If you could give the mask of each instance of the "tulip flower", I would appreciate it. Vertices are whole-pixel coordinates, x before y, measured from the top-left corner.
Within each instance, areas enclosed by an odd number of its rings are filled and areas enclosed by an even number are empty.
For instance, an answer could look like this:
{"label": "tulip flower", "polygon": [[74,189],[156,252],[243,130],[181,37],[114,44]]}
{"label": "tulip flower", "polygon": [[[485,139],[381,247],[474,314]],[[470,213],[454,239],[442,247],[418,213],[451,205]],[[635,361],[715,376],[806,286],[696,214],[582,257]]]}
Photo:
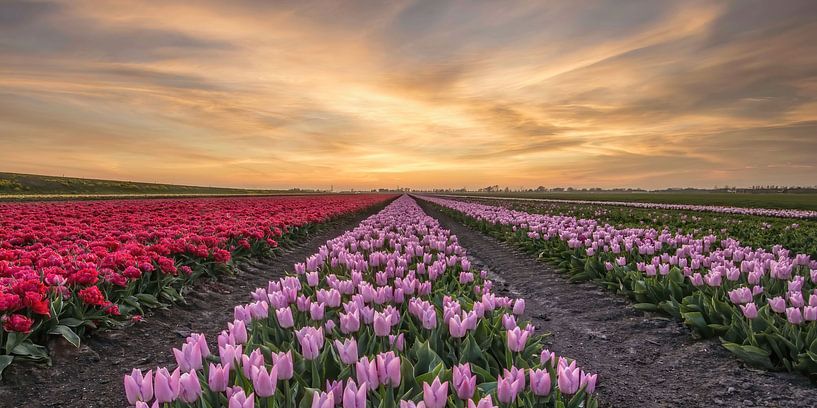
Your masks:
{"label": "tulip flower", "polygon": [[244,391],[239,389],[229,397],[228,408],[254,408],[255,395],[252,393],[248,395],[245,395]]}
{"label": "tulip flower", "polygon": [[454,315],[448,322],[450,336],[456,338],[461,338],[466,336],[467,330],[467,325],[462,322],[460,315]]}
{"label": "tulip flower", "polygon": [[143,377],[141,370],[134,368],[132,371],[131,375],[124,375],[124,388],[126,393],[126,397],[130,404],[136,404],[137,401],[150,401],[153,397],[153,373],[150,369]]}
{"label": "tulip flower", "polygon": [[336,348],[338,354],[342,362],[350,365],[356,363],[358,360],[358,349],[356,340],[352,339],[345,339],[343,343],[338,340],[334,340],[334,344]]}
{"label": "tulip flower", "polygon": [[518,386],[514,384],[514,378],[509,375],[503,376],[497,376],[497,387],[496,392],[497,398],[501,403],[505,404],[509,404],[513,402],[517,397],[519,391]]}
{"label": "tulip flower", "polygon": [[310,306],[310,316],[311,320],[315,321],[319,321],[323,320],[325,312],[325,303],[312,302]]}
{"label": "tulip flower", "polygon": [[284,380],[288,380],[294,377],[294,370],[292,352],[291,350],[287,351],[288,352],[271,353],[272,362],[275,370],[277,374],[278,379]]}
{"label": "tulip flower", "polygon": [[186,403],[191,404],[198,400],[202,393],[201,385],[197,374],[195,370],[191,370],[190,372],[182,374],[179,379],[179,383],[180,387],[179,392],[179,396],[182,401]]}
{"label": "tulip flower", "polygon": [[581,374],[580,386],[585,388],[584,389],[587,394],[593,394],[595,390],[595,387],[597,379],[597,374],[587,374],[583,372]]}
{"label": "tulip flower", "polygon": [[391,315],[384,313],[379,312],[375,312],[374,315],[373,325],[375,334],[376,336],[381,337],[388,336],[391,329]]}
{"label": "tulip flower", "polygon": [[324,343],[323,329],[316,329],[310,326],[308,326],[296,331],[296,336],[301,347],[301,353],[306,360],[313,360],[319,355]]}
{"label": "tulip flower", "polygon": [[740,305],[740,307],[744,316],[749,319],[753,319],[757,318],[758,314],[758,311],[756,306],[755,303],[749,303],[745,305]]}
{"label": "tulip flower", "polygon": [[817,320],[817,307],[813,306],[805,306],[803,312],[803,314],[804,320],[809,321],[813,321]]}
{"label": "tulip flower", "polygon": [[230,372],[230,365],[229,363],[223,366],[221,364],[215,365],[210,362],[208,374],[208,386],[212,391],[219,392],[224,392],[227,388]]}
{"label": "tulip flower", "polygon": [[368,357],[364,356],[355,364],[356,379],[358,384],[367,384],[370,390],[376,390],[380,383],[379,379],[376,359],[370,361]]}
{"label": "tulip flower", "polygon": [[470,365],[466,363],[466,364],[455,365],[453,368],[453,386],[458,398],[462,400],[468,400],[473,397],[476,387],[476,376],[471,375]]}
{"label": "tulip flower", "polygon": [[312,397],[312,401],[311,408],[334,408],[335,404],[334,395],[333,393],[329,392],[314,391]]}
{"label": "tulip flower", "polygon": [[521,352],[525,349],[528,339],[530,335],[530,331],[520,329],[518,326],[513,329],[507,331],[507,344],[510,351],[515,352]]}
{"label": "tulip flower", "polygon": [[550,374],[546,370],[538,369],[531,369],[529,372],[530,380],[530,384],[531,392],[536,396],[546,396],[550,394],[551,388],[551,381]]}
{"label": "tulip flower", "polygon": [[201,350],[198,344],[184,343],[181,350],[174,348],[172,350],[178,365],[181,370],[186,372],[192,370],[203,369]]}
{"label": "tulip flower", "polygon": [[581,384],[581,370],[575,366],[575,362],[568,365],[562,366],[557,368],[557,384],[561,392],[568,395],[575,394],[578,390]]}
{"label": "tulip flower", "polygon": [[393,352],[390,351],[385,353],[379,353],[376,357],[377,376],[380,384],[389,385],[393,388],[396,388],[400,386],[401,378],[401,362],[400,357],[396,356]]}
{"label": "tulip flower", "polygon": [[156,400],[160,403],[172,402],[179,396],[180,386],[179,382],[180,376],[180,372],[178,368],[170,374],[166,368],[158,368],[155,374],[154,383],[154,392]]}
{"label": "tulip flower", "polygon": [[435,377],[432,383],[423,383],[423,401],[427,408],[444,408],[447,402],[448,390],[448,381],[441,383],[439,378]]}
{"label": "tulip flower", "polygon": [[786,311],[786,304],[785,300],[781,297],[778,296],[767,300],[768,303],[772,310],[777,313],[785,313]]}
{"label": "tulip flower", "polygon": [[468,400],[467,404],[467,408],[497,408],[493,403],[492,399],[490,395],[488,395],[481,399],[476,403],[472,400]]}
{"label": "tulip flower", "polygon": [[347,313],[339,313],[340,327],[340,331],[345,334],[348,334],[356,332],[360,329],[360,319],[359,312],[357,310]]}
{"label": "tulip flower", "polygon": [[290,328],[294,326],[294,320],[291,308],[287,306],[279,309],[276,309],[275,313],[278,324],[281,328]]}
{"label": "tulip flower", "polygon": [[251,376],[254,390],[254,393],[259,397],[269,397],[274,395],[277,387],[278,375],[275,366],[269,371],[262,365],[253,367]]}
{"label": "tulip flower", "polygon": [[228,330],[238,344],[245,344],[248,339],[248,335],[245,324],[242,320],[236,320],[232,323],[228,323]]}
{"label": "tulip flower", "polygon": [[354,380],[349,379],[346,386],[343,391],[342,402],[343,408],[366,408],[367,384],[363,383],[358,387]]}

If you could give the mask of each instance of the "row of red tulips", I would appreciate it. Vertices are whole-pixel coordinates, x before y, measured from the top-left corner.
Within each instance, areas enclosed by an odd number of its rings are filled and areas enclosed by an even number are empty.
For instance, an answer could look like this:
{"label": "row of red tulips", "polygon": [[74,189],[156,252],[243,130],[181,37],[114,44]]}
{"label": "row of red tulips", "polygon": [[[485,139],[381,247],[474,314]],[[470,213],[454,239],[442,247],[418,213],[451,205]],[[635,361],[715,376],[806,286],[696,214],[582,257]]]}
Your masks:
{"label": "row of red tulips", "polygon": [[120,324],[130,316],[138,318],[145,308],[181,301],[183,288],[197,278],[229,271],[236,258],[268,252],[287,240],[295,239],[312,225],[339,215],[361,210],[391,197],[381,195],[135,200],[0,204],[0,344],[0,372],[15,359],[48,360],[47,351],[43,345],[48,335],[60,335],[77,346],[84,331],[104,325]]}

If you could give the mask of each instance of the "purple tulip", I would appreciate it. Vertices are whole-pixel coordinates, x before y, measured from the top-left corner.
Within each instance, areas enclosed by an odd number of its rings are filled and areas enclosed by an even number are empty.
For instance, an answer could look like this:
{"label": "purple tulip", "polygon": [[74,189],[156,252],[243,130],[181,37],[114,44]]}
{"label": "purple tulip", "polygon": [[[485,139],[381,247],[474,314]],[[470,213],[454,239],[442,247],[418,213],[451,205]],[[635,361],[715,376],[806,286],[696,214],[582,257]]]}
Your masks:
{"label": "purple tulip", "polygon": [[597,378],[597,374],[588,374],[581,371],[581,377],[580,384],[584,389],[587,394],[594,394]]}
{"label": "purple tulip", "polygon": [[342,400],[343,408],[366,408],[367,384],[363,383],[358,387],[354,380],[349,379],[343,393]]}
{"label": "purple tulip", "polygon": [[423,401],[427,408],[444,408],[447,402],[448,390],[448,381],[440,383],[440,378],[436,377],[431,384],[423,383]]}
{"label": "purple tulip", "polygon": [[296,336],[301,347],[301,353],[306,360],[313,360],[319,355],[324,344],[323,328],[318,329],[308,326],[296,331]]}
{"label": "purple tulip", "polygon": [[785,313],[786,311],[786,304],[785,300],[781,297],[777,296],[779,297],[772,298],[767,300],[769,305],[774,312],[779,313]]}
{"label": "purple tulip", "polygon": [[458,398],[462,400],[468,400],[473,397],[476,387],[476,376],[471,375],[470,365],[467,363],[464,364],[456,365],[453,368],[453,386]]}
{"label": "purple tulip", "polygon": [[277,386],[278,374],[274,365],[268,372],[264,365],[263,365],[253,367],[251,375],[254,391],[257,396],[261,398],[273,396],[275,393]]}
{"label": "purple tulip", "polygon": [[533,395],[538,396],[546,396],[550,394],[551,388],[551,381],[550,374],[546,370],[538,369],[531,369],[529,373],[530,379],[530,387]]}
{"label": "purple tulip", "polygon": [[190,372],[182,374],[179,380],[180,387],[179,396],[182,401],[191,404],[198,400],[202,393],[201,385],[197,374],[195,370],[191,370]]}
{"label": "purple tulip", "polygon": [[348,334],[356,332],[360,329],[360,319],[359,312],[356,310],[348,313],[339,313],[340,327],[340,331],[345,334]]}
{"label": "purple tulip", "polygon": [[758,317],[758,311],[756,306],[755,303],[749,303],[745,305],[740,305],[740,307],[744,316],[749,319],[754,319]]}
{"label": "purple tulip", "polygon": [[294,326],[294,320],[291,309],[289,306],[278,309],[275,310],[276,317],[278,321],[278,325],[282,328],[290,328]]}
{"label": "purple tulip", "polygon": [[310,316],[311,320],[315,321],[319,321],[323,320],[325,312],[325,303],[321,302],[313,302],[310,306]]}
{"label": "purple tulip", "polygon": [[370,390],[376,390],[380,383],[378,376],[378,373],[376,360],[371,361],[364,355],[355,365],[357,384],[367,384]]}
{"label": "purple tulip", "polygon": [[333,393],[329,392],[314,391],[312,397],[312,408],[334,408],[335,404],[334,395]]}
{"label": "purple tulip", "polygon": [[376,336],[381,337],[388,336],[390,332],[391,328],[391,315],[384,312],[374,312],[373,324],[374,330]]}
{"label": "purple tulip", "polygon": [[166,368],[158,368],[155,374],[154,383],[154,392],[156,399],[159,403],[172,402],[178,397],[180,389],[179,378],[180,380],[180,372],[178,368],[170,374]]}
{"label": "purple tulip", "polygon": [[817,320],[817,307],[813,306],[805,306],[803,312],[803,316],[806,321],[813,321]]}
{"label": "purple tulip", "polygon": [[230,372],[230,363],[223,366],[221,364],[215,365],[210,362],[208,374],[208,385],[211,390],[217,392],[224,392],[227,388]]}
{"label": "purple tulip", "polygon": [[334,344],[336,348],[338,354],[341,360],[345,364],[355,364],[358,360],[358,349],[356,340],[352,339],[345,339],[343,343],[338,340],[334,340]]}
{"label": "purple tulip", "polygon": [[574,362],[569,365],[560,366],[557,370],[557,383],[560,391],[565,394],[575,394],[578,390],[581,384],[580,382],[581,378],[581,371]]}
{"label": "purple tulip", "polygon": [[467,408],[497,408],[493,403],[492,399],[490,395],[488,395],[481,399],[476,403],[475,404],[473,400],[469,400],[467,404]]}
{"label": "purple tulip", "polygon": [[288,380],[294,377],[294,366],[293,362],[292,351],[288,350],[289,351],[276,353],[274,352],[271,353],[272,363],[277,374],[277,378],[283,380]]}
{"label": "purple tulip", "polygon": [[462,322],[460,315],[455,315],[448,321],[449,331],[450,335],[455,338],[460,338],[465,337],[467,330],[467,325]]}
{"label": "purple tulip", "polygon": [[184,343],[181,350],[174,348],[172,350],[180,370],[186,372],[192,370],[198,370],[203,368],[201,350],[198,344],[194,343]]}
{"label": "purple tulip", "polygon": [[228,408],[254,408],[255,395],[252,393],[246,396],[243,390],[239,389],[229,397]]}
{"label": "purple tulip", "polygon": [[393,388],[399,387],[401,382],[401,362],[400,357],[396,356],[394,352],[389,351],[389,352],[378,354],[375,361],[376,363],[378,380],[380,384],[389,385]]}
{"label": "purple tulip", "polygon": [[150,401],[153,397],[153,373],[150,369],[143,377],[141,370],[134,368],[132,371],[131,375],[124,375],[124,386],[127,399],[130,404],[136,404],[137,401]]}
{"label": "purple tulip", "polygon": [[523,330],[518,327],[514,327],[516,328],[507,331],[507,344],[510,351],[515,352],[522,352],[525,348],[531,331]]}

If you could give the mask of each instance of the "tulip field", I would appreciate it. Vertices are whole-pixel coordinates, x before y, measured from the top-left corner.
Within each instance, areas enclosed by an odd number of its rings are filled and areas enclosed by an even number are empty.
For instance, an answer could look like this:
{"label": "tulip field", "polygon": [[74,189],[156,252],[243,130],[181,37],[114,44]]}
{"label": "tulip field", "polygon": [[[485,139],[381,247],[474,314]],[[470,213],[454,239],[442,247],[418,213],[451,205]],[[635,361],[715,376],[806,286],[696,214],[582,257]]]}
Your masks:
{"label": "tulip field", "polygon": [[596,375],[584,372],[576,362],[547,351],[531,325],[516,321],[525,310],[525,300],[494,295],[484,273],[472,271],[464,248],[405,195],[355,228],[322,246],[317,253],[295,266],[295,273],[252,292],[253,302],[235,307],[234,320],[218,337],[211,351],[206,338],[193,333],[175,352],[176,369],[163,367],[145,372],[135,369],[123,379],[128,401],[138,407],[265,407],[294,406],[362,408],[369,406],[442,408],[447,407],[541,406],[594,407]]}
{"label": "tulip field", "polygon": [[680,319],[699,337],[719,337],[725,348],[750,365],[767,369],[780,369],[800,372],[812,378],[817,377],[817,268],[813,247],[813,236],[803,236],[801,249],[806,249],[808,253],[796,253],[780,245],[752,248],[729,236],[729,228],[723,230],[724,236],[686,232],[681,227],[674,232],[667,228],[659,230],[648,226],[619,228],[589,218],[524,212],[504,207],[432,197],[425,199],[447,209],[456,217],[485,232],[516,243],[567,272],[573,281],[592,280],[611,290],[633,298],[636,308],[647,311],[659,311]]}
{"label": "tulip field", "polygon": [[[99,394],[115,393],[100,405],[70,400],[60,406],[122,406],[142,408],[266,408],[273,407],[494,408],[531,407],[586,408],[617,406],[690,406],[689,401],[654,405],[662,396],[658,387],[648,399],[605,387],[605,376],[627,376],[632,364],[610,371],[599,352],[583,353],[574,360],[563,341],[591,350],[586,338],[555,339],[547,314],[535,292],[514,292],[522,283],[495,271],[484,262],[488,256],[523,257],[545,261],[565,282],[586,282],[630,300],[609,306],[612,316],[625,316],[624,308],[678,322],[681,337],[718,340],[728,361],[762,374],[788,372],[807,383],[817,378],[817,221],[769,215],[588,203],[369,194],[226,198],[197,198],[0,204],[0,372],[12,373],[14,406],[53,406],[55,401],[38,405],[32,387],[55,387],[55,381],[19,379],[50,363],[61,347],[80,349],[107,331],[116,332],[131,358],[99,357],[111,366],[78,357],[61,358],[57,367],[88,363],[100,376],[80,370],[67,389],[91,383]],[[208,330],[178,330],[175,341],[151,341],[151,350],[140,349],[141,338],[130,337],[139,326],[163,324],[152,315],[188,304],[193,320],[202,303],[188,303],[203,282],[223,282],[226,275],[246,279],[241,266],[285,255],[329,223],[355,213],[357,218],[291,257],[280,274],[262,275],[222,308],[226,316]],[[468,230],[469,237],[491,237],[525,250],[517,253],[473,250],[459,239]],[[796,382],[791,401],[817,397],[817,387]],[[591,289],[578,287],[569,296],[596,296]],[[811,406],[808,402],[786,405],[783,398],[767,406]],[[748,386],[779,387],[780,381]],[[604,320],[589,323],[604,328]]]}
{"label": "tulip field", "polygon": [[143,200],[14,204],[0,204],[0,314],[3,320],[0,335],[0,372],[15,360],[48,361],[48,355],[43,345],[48,335],[59,335],[77,347],[83,334],[102,326],[114,326],[130,319],[139,319],[146,309],[181,301],[184,288],[199,278],[228,272],[236,259],[268,252],[308,231],[311,225],[348,212],[358,211],[385,200],[388,196],[344,196],[170,200]]}

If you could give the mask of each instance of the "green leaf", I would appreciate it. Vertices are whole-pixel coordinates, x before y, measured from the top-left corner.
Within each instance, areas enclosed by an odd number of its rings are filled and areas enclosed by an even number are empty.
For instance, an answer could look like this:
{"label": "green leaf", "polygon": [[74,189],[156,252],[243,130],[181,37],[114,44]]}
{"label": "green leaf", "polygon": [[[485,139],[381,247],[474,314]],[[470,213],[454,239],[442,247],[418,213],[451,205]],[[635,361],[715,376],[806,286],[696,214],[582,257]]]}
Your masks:
{"label": "green leaf", "polygon": [[57,334],[61,335],[69,342],[76,347],[80,347],[80,337],[69,327],[65,325],[59,325],[49,331],[49,334]]}
{"label": "green leaf", "polygon": [[652,303],[637,303],[632,306],[636,309],[643,311],[655,312],[658,311],[658,306]]}
{"label": "green leaf", "polygon": [[2,374],[3,370],[11,364],[14,358],[13,356],[9,355],[0,355],[0,379],[2,379]]}
{"label": "green leaf", "polygon": [[80,320],[81,319],[72,318],[67,318],[58,320],[60,324],[65,326],[72,327],[76,327],[80,326],[84,324],[84,321]]}
{"label": "green leaf", "polygon": [[773,364],[769,358],[769,352],[756,346],[748,345],[741,345],[729,342],[723,342],[723,346],[728,350],[736,355],[740,359],[750,364],[768,369],[773,368]]}

